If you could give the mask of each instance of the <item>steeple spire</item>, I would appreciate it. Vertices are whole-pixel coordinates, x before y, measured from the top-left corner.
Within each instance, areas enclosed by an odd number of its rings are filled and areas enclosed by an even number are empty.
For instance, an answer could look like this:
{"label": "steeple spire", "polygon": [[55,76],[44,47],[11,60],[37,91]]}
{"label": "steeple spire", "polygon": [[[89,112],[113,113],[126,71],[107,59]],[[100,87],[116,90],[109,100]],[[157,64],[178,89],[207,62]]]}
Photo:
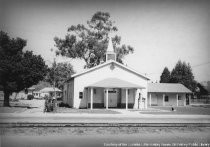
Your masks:
{"label": "steeple spire", "polygon": [[109,39],[106,55],[106,61],[111,60],[117,61],[116,60],[116,52],[115,54],[112,42],[112,38],[110,36]]}
{"label": "steeple spire", "polygon": [[111,37],[109,37],[109,41],[108,45],[107,52],[114,52],[112,41]]}

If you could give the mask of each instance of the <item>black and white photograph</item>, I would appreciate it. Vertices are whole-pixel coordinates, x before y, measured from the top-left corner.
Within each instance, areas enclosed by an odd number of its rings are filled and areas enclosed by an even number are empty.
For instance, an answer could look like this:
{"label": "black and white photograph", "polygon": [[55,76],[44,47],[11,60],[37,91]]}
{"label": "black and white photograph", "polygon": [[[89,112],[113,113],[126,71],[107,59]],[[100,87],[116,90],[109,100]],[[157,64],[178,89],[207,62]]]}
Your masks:
{"label": "black and white photograph", "polygon": [[0,0],[0,147],[210,147],[210,0],[205,0]]}

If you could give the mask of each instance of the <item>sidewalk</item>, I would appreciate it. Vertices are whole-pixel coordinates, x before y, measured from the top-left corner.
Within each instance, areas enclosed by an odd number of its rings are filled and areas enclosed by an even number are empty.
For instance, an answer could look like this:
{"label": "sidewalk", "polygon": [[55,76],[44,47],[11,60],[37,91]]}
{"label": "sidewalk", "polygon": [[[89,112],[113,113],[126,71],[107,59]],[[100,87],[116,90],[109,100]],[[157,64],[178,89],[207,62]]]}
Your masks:
{"label": "sidewalk", "polygon": [[163,115],[145,114],[141,114],[137,112],[133,111],[135,112],[126,111],[126,113],[116,114],[89,114],[67,113],[16,113],[0,113],[0,122],[3,123],[210,123],[210,115]]}

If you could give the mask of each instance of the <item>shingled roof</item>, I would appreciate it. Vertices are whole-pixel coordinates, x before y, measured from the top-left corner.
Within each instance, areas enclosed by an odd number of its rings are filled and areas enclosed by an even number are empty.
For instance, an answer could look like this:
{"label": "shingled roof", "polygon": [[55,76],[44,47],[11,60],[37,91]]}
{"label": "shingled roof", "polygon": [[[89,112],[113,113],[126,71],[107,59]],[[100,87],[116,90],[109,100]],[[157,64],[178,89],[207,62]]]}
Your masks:
{"label": "shingled roof", "polygon": [[148,83],[148,92],[153,92],[168,93],[193,93],[190,90],[183,85],[179,83]]}

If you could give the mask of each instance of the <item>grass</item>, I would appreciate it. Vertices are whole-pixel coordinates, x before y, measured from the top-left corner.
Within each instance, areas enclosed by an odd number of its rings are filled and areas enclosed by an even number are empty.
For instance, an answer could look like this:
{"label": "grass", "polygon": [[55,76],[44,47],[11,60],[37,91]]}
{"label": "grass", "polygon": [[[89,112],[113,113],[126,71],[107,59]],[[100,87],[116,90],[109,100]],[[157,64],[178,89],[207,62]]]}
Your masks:
{"label": "grass", "polygon": [[10,101],[10,107],[3,107],[3,101],[0,101],[0,113],[20,113],[26,111],[29,106],[28,104],[25,104],[18,101]]}
{"label": "grass", "polygon": [[57,109],[57,113],[86,113],[90,114],[88,113],[99,114],[120,114],[120,113],[113,110],[99,109],[91,109],[93,110],[87,109],[78,109],[70,108],[62,107],[58,107]]}
{"label": "grass", "polygon": [[[171,111],[171,107],[163,107],[155,106],[150,108],[157,109],[156,113],[155,111],[150,112],[148,111],[149,112],[144,111],[139,113],[146,114],[158,114],[156,115],[161,114],[161,115],[163,114],[167,114],[171,115],[175,114],[186,115],[210,115],[210,107],[197,107],[199,106],[195,107],[194,106],[178,107],[174,107],[176,111]],[[159,111],[162,110],[164,111]]]}

